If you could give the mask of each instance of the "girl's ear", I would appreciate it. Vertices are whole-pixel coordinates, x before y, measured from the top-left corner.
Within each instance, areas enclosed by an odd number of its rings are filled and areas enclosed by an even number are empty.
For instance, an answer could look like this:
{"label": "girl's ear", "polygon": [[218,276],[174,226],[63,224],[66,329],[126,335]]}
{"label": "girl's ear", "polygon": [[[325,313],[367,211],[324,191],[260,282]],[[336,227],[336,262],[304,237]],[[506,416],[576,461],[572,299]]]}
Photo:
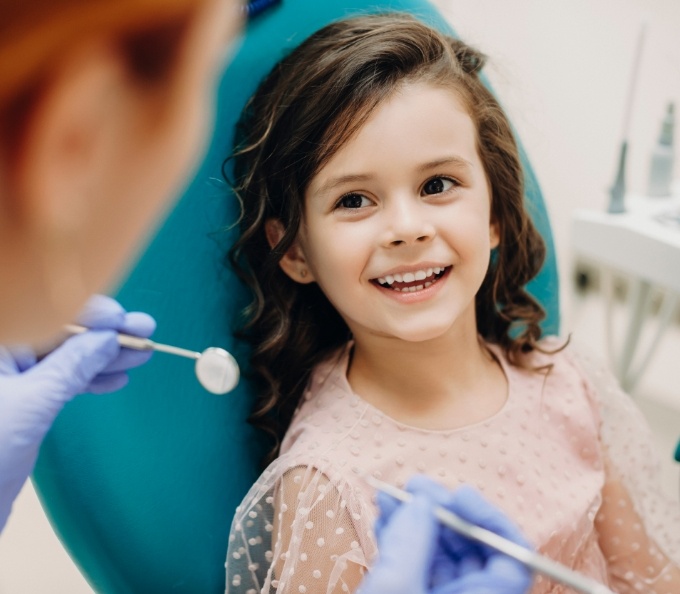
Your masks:
{"label": "girl's ear", "polygon": [[[284,273],[294,281],[303,284],[308,284],[314,282],[315,280],[307,263],[305,255],[297,238],[295,241],[284,255],[279,264]],[[265,232],[268,243],[272,249],[280,242],[284,235],[285,229],[280,220],[276,219],[268,219],[265,223]]]}

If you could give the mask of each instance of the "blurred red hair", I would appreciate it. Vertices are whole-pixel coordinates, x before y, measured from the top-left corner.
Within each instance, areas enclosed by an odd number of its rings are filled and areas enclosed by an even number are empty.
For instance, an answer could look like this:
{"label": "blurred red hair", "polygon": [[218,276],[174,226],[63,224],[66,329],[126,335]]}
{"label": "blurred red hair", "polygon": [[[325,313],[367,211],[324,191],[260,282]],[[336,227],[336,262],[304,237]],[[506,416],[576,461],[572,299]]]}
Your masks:
{"label": "blurred red hair", "polygon": [[[133,64],[151,62],[155,54],[157,66],[162,67],[163,59],[159,50],[172,47],[171,38],[180,33],[190,16],[201,5],[201,0],[3,0],[0,4],[0,114],[7,116],[7,111],[19,98],[28,94],[45,80],[64,54],[84,40],[102,38],[119,45],[121,50],[127,52]],[[153,71],[145,73],[153,77]]]}

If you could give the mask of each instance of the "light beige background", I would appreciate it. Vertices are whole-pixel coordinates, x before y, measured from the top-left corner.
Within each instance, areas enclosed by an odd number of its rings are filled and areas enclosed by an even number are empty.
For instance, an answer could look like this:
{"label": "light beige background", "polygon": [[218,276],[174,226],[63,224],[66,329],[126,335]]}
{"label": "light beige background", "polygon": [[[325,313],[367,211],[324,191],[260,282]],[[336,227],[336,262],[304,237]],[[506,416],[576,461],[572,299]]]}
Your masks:
{"label": "light beige background", "polygon": [[[562,282],[563,329],[604,353],[602,304],[597,295],[579,299],[573,294],[571,279],[572,261],[569,232],[570,215],[575,208],[603,209],[607,201],[606,191],[613,181],[635,44],[642,21],[648,25],[630,132],[628,180],[631,191],[644,193],[650,152],[657,135],[667,101],[680,99],[680,1],[668,0],[436,0],[463,39],[474,44],[491,57],[486,72],[510,115],[539,178],[552,220]],[[92,592],[56,539],[29,484],[17,500],[12,517],[0,541],[0,594],[83,594]],[[666,338],[654,364],[634,394],[654,428],[664,465],[664,489],[678,497],[678,465],[671,461],[672,449],[680,434],[680,367],[676,362],[680,347],[680,331],[674,327]]]}

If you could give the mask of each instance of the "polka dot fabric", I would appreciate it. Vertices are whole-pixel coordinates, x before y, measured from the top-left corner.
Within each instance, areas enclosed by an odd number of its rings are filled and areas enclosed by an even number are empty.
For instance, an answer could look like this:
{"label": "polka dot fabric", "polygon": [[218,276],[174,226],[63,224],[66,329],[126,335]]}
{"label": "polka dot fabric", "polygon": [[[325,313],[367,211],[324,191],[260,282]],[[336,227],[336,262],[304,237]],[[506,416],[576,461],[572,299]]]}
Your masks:
{"label": "polka dot fabric", "polygon": [[[680,593],[680,514],[677,502],[663,501],[655,487],[656,468],[644,419],[609,374],[586,358],[576,356],[568,349],[552,356],[533,352],[528,363],[533,367],[551,366],[549,370],[529,371],[510,365],[499,348],[487,345],[500,362],[508,380],[508,399],[500,411],[482,422],[448,430],[424,430],[395,421],[352,392],[346,378],[350,347],[315,370],[303,401],[284,439],[281,456],[271,464],[245,497],[233,520],[227,562],[227,593],[353,593],[378,554],[372,529],[377,513],[373,491],[362,478],[367,474],[402,487],[414,473],[425,473],[452,489],[465,482],[474,486],[515,520],[540,552],[611,587],[616,592]],[[571,592],[537,575],[531,594]],[[549,350],[560,343],[549,340],[544,344]]]}

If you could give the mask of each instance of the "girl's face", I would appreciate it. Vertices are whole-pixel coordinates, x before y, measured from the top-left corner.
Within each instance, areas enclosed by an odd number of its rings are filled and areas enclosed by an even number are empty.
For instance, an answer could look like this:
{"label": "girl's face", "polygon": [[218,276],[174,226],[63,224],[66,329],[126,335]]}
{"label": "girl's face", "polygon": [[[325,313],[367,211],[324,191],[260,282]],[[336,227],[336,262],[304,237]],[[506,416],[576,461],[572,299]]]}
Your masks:
{"label": "girl's face", "polygon": [[313,179],[305,195],[305,218],[298,237],[298,268],[308,271],[301,282],[315,280],[346,322],[357,341],[370,336],[419,342],[462,333],[476,335],[475,298],[487,271],[491,249],[498,244],[498,227],[491,221],[489,184],[476,148],[477,134],[472,121],[454,91],[423,83],[406,84],[375,110],[368,121]]}

